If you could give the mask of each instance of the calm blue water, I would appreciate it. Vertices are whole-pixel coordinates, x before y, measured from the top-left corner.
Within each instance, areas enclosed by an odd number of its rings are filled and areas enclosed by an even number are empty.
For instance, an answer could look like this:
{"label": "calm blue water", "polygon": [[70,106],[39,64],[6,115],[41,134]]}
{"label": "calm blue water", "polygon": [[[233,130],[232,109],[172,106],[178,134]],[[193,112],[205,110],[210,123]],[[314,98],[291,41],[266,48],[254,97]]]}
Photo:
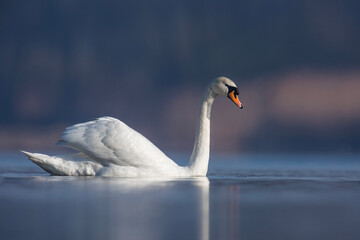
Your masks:
{"label": "calm blue water", "polygon": [[[360,155],[274,155],[264,154],[231,156],[211,155],[208,178],[172,179],[133,179],[86,177],[52,177],[26,159],[19,153],[1,153],[0,158],[0,239],[7,239],[173,239],[360,239]],[[185,163],[187,156],[173,155],[178,162]]]}

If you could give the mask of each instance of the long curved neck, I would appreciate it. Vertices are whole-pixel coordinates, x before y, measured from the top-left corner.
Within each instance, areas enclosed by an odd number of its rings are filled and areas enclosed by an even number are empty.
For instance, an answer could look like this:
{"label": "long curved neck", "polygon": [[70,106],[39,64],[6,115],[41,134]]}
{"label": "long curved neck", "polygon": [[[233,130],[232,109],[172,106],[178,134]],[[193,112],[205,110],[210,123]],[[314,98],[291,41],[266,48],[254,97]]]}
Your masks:
{"label": "long curved neck", "polygon": [[200,106],[199,120],[198,120],[196,136],[192,154],[189,163],[189,168],[192,175],[197,176],[205,176],[207,172],[208,168],[209,157],[210,151],[210,118],[211,108],[214,101],[216,95],[211,89],[210,84],[206,90]]}

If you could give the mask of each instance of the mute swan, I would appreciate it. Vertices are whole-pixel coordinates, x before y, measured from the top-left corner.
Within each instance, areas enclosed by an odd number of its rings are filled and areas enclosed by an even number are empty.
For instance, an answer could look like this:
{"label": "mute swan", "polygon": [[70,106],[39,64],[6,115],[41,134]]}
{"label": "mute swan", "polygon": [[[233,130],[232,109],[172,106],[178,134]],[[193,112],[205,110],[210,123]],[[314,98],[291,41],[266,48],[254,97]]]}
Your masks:
{"label": "mute swan", "polygon": [[239,92],[234,82],[227,78],[223,77],[219,77],[210,82],[206,89],[201,103],[195,141],[192,154],[188,166],[179,166],[146,138],[119,120],[111,117],[102,117],[95,120],[70,126],[63,132],[62,137],[56,144],[74,149],[79,153],[72,154],[53,156],[42,154],[22,151],[29,159],[49,173],[53,175],[82,176],[101,176],[124,177],[179,177],[206,176],[208,168],[210,141],[210,118],[211,108],[214,100],[217,95],[228,96],[240,109],[244,107],[238,98]]}

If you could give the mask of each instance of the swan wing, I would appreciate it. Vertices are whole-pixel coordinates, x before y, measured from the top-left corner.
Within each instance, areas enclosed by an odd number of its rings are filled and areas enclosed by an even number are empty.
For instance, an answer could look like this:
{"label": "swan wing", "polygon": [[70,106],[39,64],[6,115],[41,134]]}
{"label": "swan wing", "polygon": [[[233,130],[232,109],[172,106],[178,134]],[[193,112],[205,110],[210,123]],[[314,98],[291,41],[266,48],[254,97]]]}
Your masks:
{"label": "swan wing", "polygon": [[62,139],[57,144],[75,149],[89,156],[95,161],[104,165],[113,164],[122,166],[145,167],[151,168],[155,166],[163,167],[176,164],[152,143],[148,139],[119,120],[111,117],[102,117],[93,121],[77,124],[66,128],[62,135]]}

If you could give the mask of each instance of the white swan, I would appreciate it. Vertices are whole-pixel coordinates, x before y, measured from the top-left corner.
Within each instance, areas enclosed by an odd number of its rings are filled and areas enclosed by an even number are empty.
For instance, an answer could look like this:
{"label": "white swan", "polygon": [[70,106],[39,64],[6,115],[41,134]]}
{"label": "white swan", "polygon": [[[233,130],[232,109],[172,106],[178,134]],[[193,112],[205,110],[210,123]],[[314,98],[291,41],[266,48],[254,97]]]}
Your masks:
{"label": "white swan", "polygon": [[77,124],[66,128],[57,144],[74,149],[79,153],[66,155],[50,156],[43,154],[22,151],[29,159],[49,173],[53,175],[82,176],[96,176],[133,177],[177,177],[206,176],[209,158],[210,138],[210,114],[212,105],[214,100],[217,95],[221,95],[229,97],[238,107],[242,108],[243,106],[237,97],[239,93],[237,87],[234,82],[224,77],[220,77],[210,82],[205,91],[201,104],[196,136],[192,154],[188,166],[179,166],[146,138],[122,122],[117,119],[109,117],[101,117],[96,120],[84,123]]}

